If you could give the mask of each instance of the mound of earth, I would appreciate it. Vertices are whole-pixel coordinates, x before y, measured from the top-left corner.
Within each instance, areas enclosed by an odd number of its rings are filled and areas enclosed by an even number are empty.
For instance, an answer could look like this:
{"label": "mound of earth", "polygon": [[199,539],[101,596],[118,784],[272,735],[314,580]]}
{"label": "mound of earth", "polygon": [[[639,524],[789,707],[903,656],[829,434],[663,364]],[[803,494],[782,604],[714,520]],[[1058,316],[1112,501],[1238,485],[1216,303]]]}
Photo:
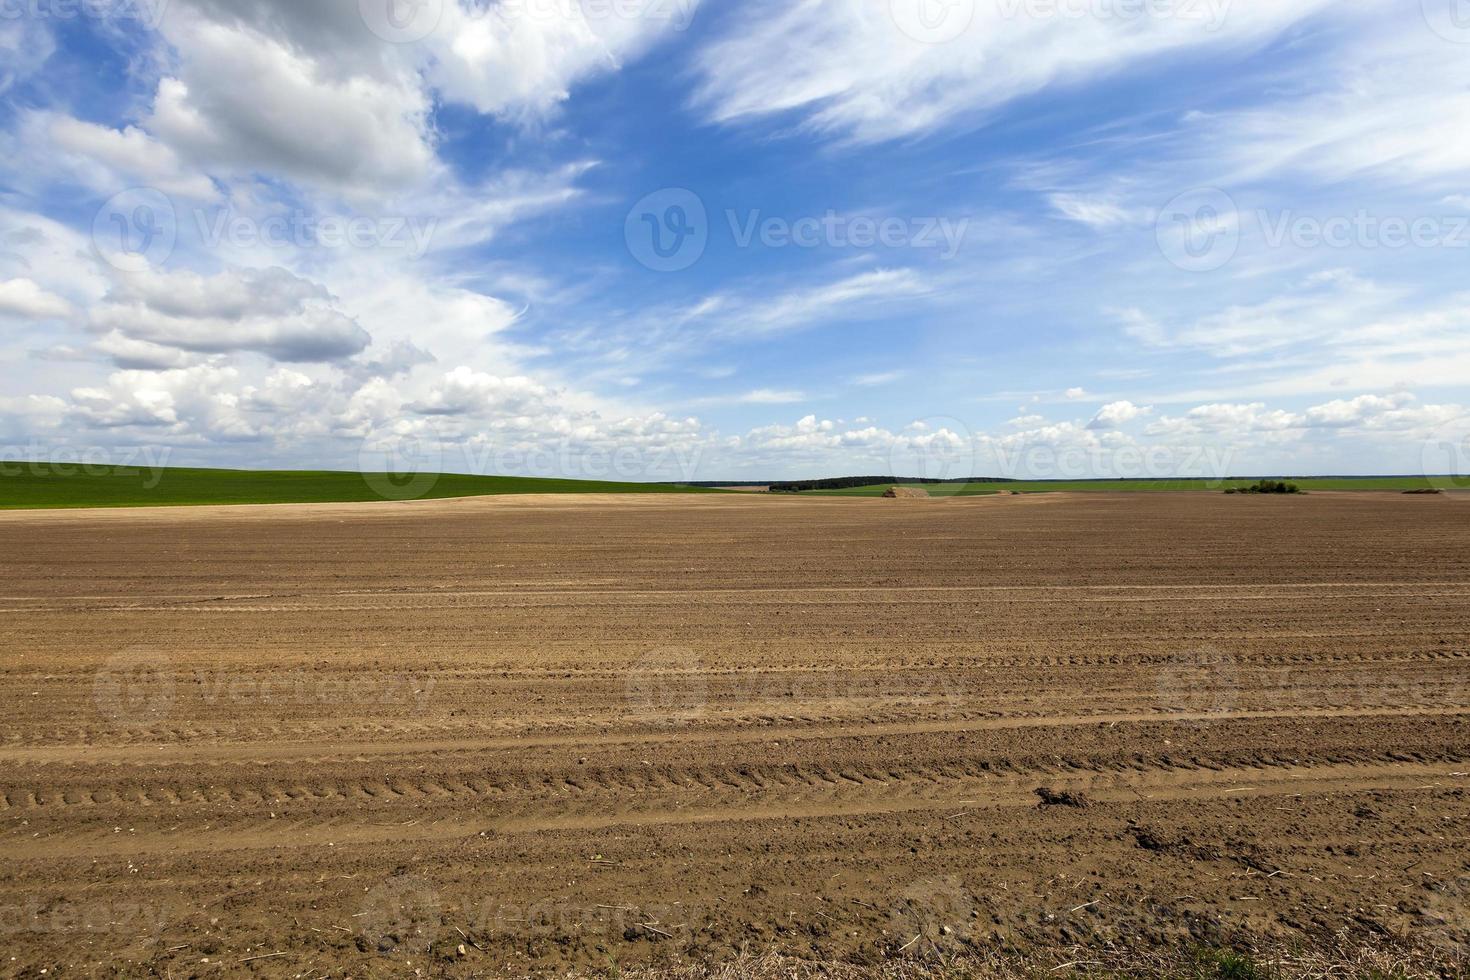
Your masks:
{"label": "mound of earth", "polygon": [[925,490],[917,488],[905,487],[892,487],[884,493],[883,497],[889,499],[928,499],[929,495]]}

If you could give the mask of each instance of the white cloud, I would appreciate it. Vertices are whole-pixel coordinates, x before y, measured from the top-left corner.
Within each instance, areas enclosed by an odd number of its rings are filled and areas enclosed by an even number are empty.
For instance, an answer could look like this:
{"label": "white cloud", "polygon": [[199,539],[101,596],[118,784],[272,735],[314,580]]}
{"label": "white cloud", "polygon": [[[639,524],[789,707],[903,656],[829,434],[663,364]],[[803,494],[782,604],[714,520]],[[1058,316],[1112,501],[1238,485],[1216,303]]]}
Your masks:
{"label": "white cloud", "polygon": [[103,295],[112,281],[101,272],[92,255],[92,244],[88,236],[42,215],[10,209],[0,205],[0,280],[8,278],[30,280],[46,293],[66,298],[75,307],[84,309]]}
{"label": "white cloud", "polygon": [[793,289],[770,298],[762,298],[725,294],[708,297],[685,315],[684,321],[691,326],[705,326],[717,332],[743,335],[766,334],[802,328],[855,314],[872,317],[880,312],[881,305],[929,295],[933,287],[917,272],[907,269],[878,269],[818,285]]}
{"label": "white cloud", "polygon": [[[229,271],[206,277],[189,271],[163,272],[154,270],[122,278],[103,303],[90,313],[91,328],[101,333],[117,335],[106,349],[116,353],[125,349],[122,339],[195,353],[257,352],[282,361],[321,361],[346,359],[365,350],[372,338],[357,322],[336,308],[334,299],[324,287],[279,268]],[[135,362],[146,349],[132,347]]]}
{"label": "white cloud", "polygon": [[178,348],[131,337],[119,330],[111,330],[100,338],[93,346],[94,350],[106,356],[118,367],[130,370],[165,370],[189,367],[200,362],[202,358]]}
{"label": "white cloud", "polygon": [[1401,392],[1386,396],[1364,395],[1351,399],[1339,399],[1309,408],[1305,413],[1304,424],[1310,427],[1327,428],[1343,428],[1366,427],[1381,429],[1412,428],[1421,426],[1428,421],[1442,421],[1440,410],[1433,406],[1422,408],[1416,405],[1416,396]]}
{"label": "white cloud", "polygon": [[571,86],[594,76],[617,69],[661,39],[688,27],[699,0],[637,0],[615,4],[543,3],[502,4],[491,9],[457,3],[446,4],[444,18],[425,44],[435,53],[428,75],[446,98],[472,105],[481,112],[504,116],[545,115],[568,97]]}
{"label": "white cloud", "polygon": [[1150,407],[1140,407],[1126,400],[1109,403],[1104,406],[1089,423],[1088,428],[1092,430],[1114,429],[1149,414],[1154,410]]}
{"label": "white cloud", "polygon": [[63,319],[72,313],[72,306],[68,301],[43,289],[33,281],[24,277],[8,280],[0,280],[0,316],[11,315],[34,320]]}
{"label": "white cloud", "polygon": [[844,429],[835,421],[822,419],[809,414],[792,425],[773,424],[752,429],[746,435],[735,440],[736,447],[758,454],[794,454],[811,458],[826,451],[887,449],[896,438],[891,432],[872,426],[861,429]]}
{"label": "white cloud", "polygon": [[764,389],[758,389],[745,393],[739,397],[739,401],[746,404],[789,404],[805,401],[807,396],[803,392],[799,391]]}
{"label": "white cloud", "polygon": [[1230,113],[1200,117],[1187,133],[1210,160],[1223,160],[1233,171],[1228,178],[1235,182],[1291,173],[1331,182],[1371,176],[1393,184],[1436,182],[1470,173],[1470,62],[1461,46],[1448,43],[1427,29],[1418,15],[1402,18],[1393,4],[1369,3],[1353,12],[1382,14],[1367,21],[1361,33],[1326,58],[1311,61],[1286,80],[1289,94],[1267,105]]}
{"label": "white cloud", "polygon": [[972,119],[980,112],[1057,84],[1072,84],[1134,66],[1152,58],[1209,48],[1230,48],[1260,43],[1328,6],[1327,0],[1303,0],[1288,4],[1267,0],[1237,0],[1220,23],[1205,17],[1171,16],[1145,12],[1138,16],[1069,16],[1063,4],[1053,16],[1014,15],[1005,4],[977,4],[975,16],[959,36],[942,44],[923,43],[898,29],[889,0],[755,0],[743,6],[730,31],[695,56],[700,79],[694,103],[714,121],[729,122],[796,112],[814,132],[860,142],[872,142],[925,133]]}
{"label": "white cloud", "polygon": [[1199,406],[1191,409],[1182,417],[1164,417],[1149,425],[1144,432],[1151,436],[1178,436],[1202,434],[1229,434],[1237,437],[1250,433],[1279,432],[1301,427],[1300,416],[1279,409],[1269,410],[1264,403],[1257,402],[1248,404],[1219,403]]}
{"label": "white cloud", "polygon": [[[44,127],[57,156],[80,157],[103,165],[135,182],[155,188],[167,194],[198,200],[207,200],[217,197],[215,185],[203,174],[186,166],[174,150],[136,127],[131,126],[118,130],[62,115],[54,116],[39,113],[38,124]],[[109,183],[120,187],[121,182],[114,178]],[[83,162],[73,160],[73,165],[81,168]],[[107,186],[101,181],[92,181],[98,186]]]}
{"label": "white cloud", "polygon": [[241,414],[238,396],[229,389],[239,376],[235,369],[201,365],[196,367],[164,371],[122,371],[112,374],[102,386],[77,388],[72,394],[70,414],[80,423],[102,429],[129,427],[161,430],[176,435],[206,435],[213,440],[254,439],[260,434]]}
{"label": "white cloud", "polygon": [[1049,201],[1055,210],[1068,219],[1096,228],[1103,229],[1142,223],[1150,219],[1149,213],[1140,209],[1130,209],[1115,199],[1068,192],[1058,192],[1049,195]]}
{"label": "white cloud", "polygon": [[1470,295],[1448,295],[1429,302],[1414,300],[1414,290],[1407,285],[1381,284],[1342,270],[1328,270],[1311,276],[1267,299],[1200,315],[1178,324],[1137,309],[1110,311],[1127,334],[1153,347],[1207,353],[1218,365],[1204,376],[1211,381],[1197,390],[1171,393],[1170,400],[1199,399],[1221,400],[1325,391],[1343,387],[1386,388],[1403,385],[1459,386],[1470,369]]}
{"label": "white cloud", "polygon": [[165,169],[177,157],[214,174],[246,179],[256,171],[365,200],[444,178],[428,116],[437,100],[464,103],[484,113],[529,121],[546,117],[579,81],[613,71],[688,24],[698,0],[649,0],[592,7],[576,3],[482,4],[474,0],[448,0],[425,9],[442,11],[435,28],[417,44],[389,44],[368,29],[369,10],[351,2],[320,4],[286,0],[178,0],[159,26],[174,55],[169,73],[159,81],[145,127],[104,138],[98,133],[79,133],[93,153],[139,169]]}
{"label": "white cloud", "polygon": [[851,384],[862,387],[873,387],[889,385],[904,378],[908,372],[902,371],[883,372],[860,375],[851,379]]}
{"label": "white cloud", "polygon": [[424,400],[411,404],[412,410],[427,415],[460,415],[482,417],[494,414],[507,415],[524,415],[545,410],[554,392],[526,377],[499,377],[461,366],[447,373]]}
{"label": "white cloud", "polygon": [[0,20],[0,95],[6,94],[15,84],[36,74],[53,55],[55,48],[54,38],[38,17],[7,17]]}
{"label": "white cloud", "polygon": [[1305,279],[1289,291],[1259,303],[1235,305],[1200,317],[1181,327],[1170,327],[1137,309],[1114,312],[1129,335],[1154,345],[1199,348],[1222,358],[1244,355],[1265,350],[1325,342],[1340,343],[1361,335],[1364,322],[1389,310],[1408,295],[1406,289],[1381,286],[1344,270],[1330,270]]}
{"label": "white cloud", "polygon": [[417,78],[408,68],[357,71],[352,64],[334,63],[328,53],[310,51],[247,26],[222,24],[181,11],[164,20],[166,34],[179,53],[179,74],[161,79],[146,127],[178,154],[202,167],[244,177],[257,169],[320,187],[350,193],[400,188],[424,179],[437,165],[427,121],[430,103]]}
{"label": "white cloud", "polygon": [[282,414],[303,412],[312,407],[313,396],[320,392],[320,385],[309,376],[299,371],[287,368],[277,368],[270,373],[261,386],[246,386],[242,391],[241,398],[245,406],[252,411]]}
{"label": "white cloud", "polygon": [[1162,437],[1205,435],[1246,442],[1275,434],[1294,433],[1297,438],[1310,430],[1334,430],[1342,433],[1399,432],[1424,434],[1434,427],[1463,416],[1466,410],[1460,405],[1422,405],[1414,395],[1403,391],[1384,395],[1366,394],[1347,399],[1336,399],[1295,412],[1269,407],[1264,403],[1216,403],[1194,407],[1181,416],[1165,416],[1146,427],[1146,435]]}

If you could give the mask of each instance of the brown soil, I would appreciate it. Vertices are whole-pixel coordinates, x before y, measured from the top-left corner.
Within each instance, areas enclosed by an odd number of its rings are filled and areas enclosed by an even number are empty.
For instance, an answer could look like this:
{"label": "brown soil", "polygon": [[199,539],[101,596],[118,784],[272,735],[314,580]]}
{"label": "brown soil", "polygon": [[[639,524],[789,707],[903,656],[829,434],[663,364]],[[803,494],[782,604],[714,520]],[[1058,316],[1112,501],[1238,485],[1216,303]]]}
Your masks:
{"label": "brown soil", "polygon": [[1097,950],[1254,941],[1304,949],[1342,940],[1409,948],[1447,965],[1470,944],[1470,506],[1453,497],[1323,493],[1249,501],[1212,493],[939,499],[896,510],[863,498],[533,497],[390,504],[0,514],[0,694],[7,709],[0,752],[0,973],[52,977],[121,971],[172,976],[484,975],[722,962],[753,952],[865,965],[969,951],[1024,948],[1045,973]]}

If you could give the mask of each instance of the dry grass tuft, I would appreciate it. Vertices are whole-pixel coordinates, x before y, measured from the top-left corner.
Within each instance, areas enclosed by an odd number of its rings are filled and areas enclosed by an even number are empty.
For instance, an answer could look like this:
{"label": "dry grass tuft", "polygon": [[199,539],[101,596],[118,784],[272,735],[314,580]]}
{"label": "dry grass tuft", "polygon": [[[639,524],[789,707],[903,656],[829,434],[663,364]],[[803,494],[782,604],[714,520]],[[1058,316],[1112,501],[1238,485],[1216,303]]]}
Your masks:
{"label": "dry grass tuft", "polygon": [[968,952],[962,955],[896,959],[872,966],[811,961],[773,953],[761,955],[748,954],[727,963],[711,966],[684,966],[622,970],[616,967],[588,976],[569,975],[565,980],[1035,980],[1083,976],[1097,978],[1151,980],[1441,980],[1470,977],[1470,960],[1459,954],[1431,953],[1387,944],[1348,943],[1345,939],[1318,950],[1223,949],[1203,947],[1143,952],[1114,948],[1065,947],[1042,956],[1015,949]]}

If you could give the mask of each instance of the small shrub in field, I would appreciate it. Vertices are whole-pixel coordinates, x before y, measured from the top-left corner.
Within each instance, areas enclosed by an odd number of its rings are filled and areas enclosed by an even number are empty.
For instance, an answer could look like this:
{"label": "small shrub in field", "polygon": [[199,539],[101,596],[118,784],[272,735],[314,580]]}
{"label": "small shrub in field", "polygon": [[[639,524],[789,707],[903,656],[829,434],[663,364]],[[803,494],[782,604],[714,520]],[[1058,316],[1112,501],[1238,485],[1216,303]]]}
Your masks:
{"label": "small shrub in field", "polygon": [[1201,949],[1196,952],[1195,960],[1199,976],[1204,980],[1266,980],[1268,973],[1258,965],[1251,956],[1230,950],[1220,949]]}
{"label": "small shrub in field", "polygon": [[1261,480],[1248,487],[1227,489],[1224,493],[1231,494],[1298,494],[1302,492],[1297,485],[1281,481]]}

